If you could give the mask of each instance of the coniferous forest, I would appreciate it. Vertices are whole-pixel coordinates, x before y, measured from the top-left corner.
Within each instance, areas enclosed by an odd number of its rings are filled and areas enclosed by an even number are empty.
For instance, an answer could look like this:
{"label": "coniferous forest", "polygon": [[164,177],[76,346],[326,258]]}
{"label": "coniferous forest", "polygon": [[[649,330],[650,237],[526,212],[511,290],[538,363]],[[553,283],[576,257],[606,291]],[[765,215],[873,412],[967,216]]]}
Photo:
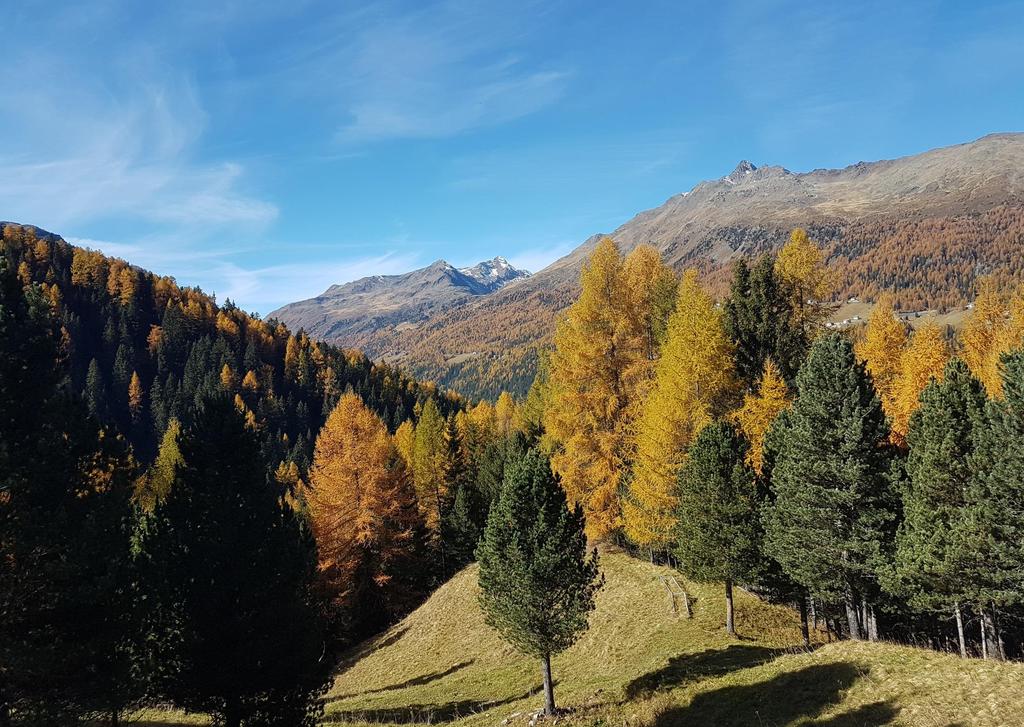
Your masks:
{"label": "coniferous forest", "polygon": [[817,244],[798,228],[779,252],[736,262],[728,295],[716,300],[692,269],[679,276],[647,245],[623,255],[609,238],[599,242],[582,270],[580,296],[562,319],[526,398],[471,402],[351,351],[340,350],[128,264],[26,227],[3,228],[0,279],[0,725],[118,724],[150,706],[206,715],[227,726],[316,724],[334,673],[358,643],[393,626],[466,565],[479,561],[479,605],[487,624],[517,650],[541,663],[545,714],[558,710],[552,661],[583,635],[604,582],[598,550],[619,549],[720,589],[720,619],[729,638],[742,639],[734,602],[738,588],[793,610],[808,648],[819,638],[901,642],[971,658],[1015,661],[1024,651],[1024,295],[982,280],[971,314],[957,332],[926,323],[912,331],[882,295],[867,325],[839,331],[826,326],[836,279]]}

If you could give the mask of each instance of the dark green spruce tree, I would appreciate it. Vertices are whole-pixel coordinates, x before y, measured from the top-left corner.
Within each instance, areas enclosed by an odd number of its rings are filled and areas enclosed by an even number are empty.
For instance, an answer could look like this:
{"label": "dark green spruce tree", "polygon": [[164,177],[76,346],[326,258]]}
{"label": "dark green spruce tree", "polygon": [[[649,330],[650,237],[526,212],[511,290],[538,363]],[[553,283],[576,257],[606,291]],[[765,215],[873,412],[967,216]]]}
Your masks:
{"label": "dark green spruce tree", "polygon": [[892,570],[884,580],[887,590],[903,598],[915,610],[945,613],[956,618],[960,655],[967,656],[962,607],[972,600],[972,587],[963,569],[961,537],[972,479],[972,462],[984,426],[986,395],[983,387],[959,358],[947,363],[942,382],[932,380],[921,394],[919,407],[911,417],[907,440],[906,475],[901,482],[903,519],[898,529]]}
{"label": "dark green spruce tree", "polygon": [[817,339],[796,379],[797,395],[792,407],[781,414],[768,433],[767,444],[770,451],[772,496],[763,513],[766,552],[781,565],[785,573],[821,601],[844,604],[851,637],[877,637],[871,599],[877,594],[878,572],[884,565],[885,544],[892,541],[896,523],[896,498],[890,481],[891,454],[888,423],[865,366],[856,360],[851,342],[840,334],[830,334]]}
{"label": "dark green spruce tree", "polygon": [[116,716],[138,696],[128,681],[131,625],[131,605],[129,560],[132,465],[123,441],[99,429],[79,400],[68,392],[66,373],[58,356],[55,326],[49,304],[34,287],[24,290],[9,268],[6,256],[0,253],[0,724],[67,725],[89,715]]}
{"label": "dark green spruce tree", "polygon": [[717,422],[705,427],[690,446],[686,463],[679,473],[677,492],[676,525],[673,541],[673,549],[683,574],[702,582],[724,581],[726,602],[725,619],[727,634],[736,635],[733,600],[733,586],[736,582],[752,579],[757,572],[761,529],[755,472],[746,462],[748,444],[731,423]]}
{"label": "dark green spruce tree", "polygon": [[187,711],[211,713],[227,727],[258,725],[313,725],[319,710],[318,697],[326,682],[322,610],[314,594],[316,546],[274,482],[269,481],[256,434],[250,430],[230,399],[222,395],[207,399],[181,434],[179,445],[181,461],[168,493],[143,521],[139,538],[139,566],[150,611],[147,622],[148,659],[155,693]]}
{"label": "dark green spruce tree", "polygon": [[765,361],[770,358],[779,368],[784,379],[791,384],[807,352],[809,343],[804,333],[794,319],[794,313],[787,290],[774,273],[774,259],[766,253],[757,260],[752,269],[743,258],[735,264],[730,293],[723,306],[723,323],[727,334],[735,346],[734,358],[737,375],[751,388],[764,371]]}
{"label": "dark green spruce tree", "polygon": [[981,617],[983,654],[990,658],[1004,658],[1005,654],[997,618],[998,612],[1024,604],[1024,522],[1021,515],[1024,510],[1024,348],[1002,356],[1003,399],[989,402],[986,408],[986,422],[971,461],[972,476],[966,515],[962,521],[960,543],[960,567],[973,592],[971,597]]}
{"label": "dark green spruce tree", "polygon": [[570,647],[588,627],[588,617],[595,605],[595,594],[602,584],[596,549],[588,555],[583,513],[581,507],[569,508],[564,493],[545,456],[531,449],[509,465],[498,501],[492,506],[483,537],[476,553],[480,566],[480,603],[486,622],[521,652],[541,660],[545,699],[545,714],[554,714],[555,707],[550,657]]}

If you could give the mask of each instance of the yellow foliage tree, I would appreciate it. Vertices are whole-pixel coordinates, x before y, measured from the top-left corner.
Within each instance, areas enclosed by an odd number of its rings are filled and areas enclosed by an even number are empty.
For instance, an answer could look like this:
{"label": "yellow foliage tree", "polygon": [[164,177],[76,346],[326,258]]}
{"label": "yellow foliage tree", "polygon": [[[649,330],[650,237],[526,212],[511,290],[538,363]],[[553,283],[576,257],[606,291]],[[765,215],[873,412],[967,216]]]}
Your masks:
{"label": "yellow foliage tree", "polygon": [[764,464],[764,442],[767,432],[778,415],[789,406],[790,400],[788,388],[778,368],[771,359],[767,359],[755,392],[747,392],[744,396],[743,406],[734,414],[736,423],[750,444],[747,459],[749,464],[760,474]]}
{"label": "yellow foliage tree", "polygon": [[392,569],[415,544],[417,530],[421,523],[407,469],[384,424],[354,393],[342,395],[317,438],[306,501],[309,518],[318,547],[320,573],[336,610],[360,608],[354,601],[371,589],[387,589],[393,577]]}
{"label": "yellow foliage tree", "polygon": [[623,260],[611,238],[601,239],[581,273],[581,294],[558,325],[550,361],[550,403],[544,417],[546,430],[559,445],[552,458],[553,469],[559,474],[569,500],[581,504],[586,516],[588,536],[597,540],[607,536],[622,525],[619,486],[628,467],[629,448],[638,392],[645,387],[654,363],[649,359],[646,334],[638,322],[647,320],[647,313],[628,309],[638,296],[631,288],[640,285],[638,274],[625,275]]}
{"label": "yellow foliage tree", "polygon": [[894,310],[892,296],[888,294],[880,296],[870,315],[863,338],[857,345],[857,354],[865,362],[885,410],[892,418],[898,393],[898,380],[901,374],[903,353],[908,337],[906,324],[898,319]]}
{"label": "yellow foliage tree", "polygon": [[502,391],[497,400],[494,407],[494,414],[496,431],[499,436],[506,437],[514,431],[517,414],[517,406],[511,395],[506,391]]}
{"label": "yellow foliage tree", "polygon": [[920,395],[931,379],[941,380],[944,368],[950,357],[949,345],[942,328],[932,321],[925,321],[913,334],[907,346],[902,353],[899,377],[896,386],[896,395],[892,411],[889,413],[894,441],[903,442],[908,430],[910,417],[918,407]]}
{"label": "yellow foliage tree", "polygon": [[961,354],[974,376],[982,382],[990,396],[997,398],[1002,397],[1002,384],[1000,372],[1000,357],[1005,353],[1024,344],[1024,288],[1019,288],[1011,298],[1002,293],[992,279],[986,279],[981,282],[978,296],[974,302],[973,309],[960,332],[959,339],[962,349]]}
{"label": "yellow foliage tree", "polygon": [[259,379],[253,370],[249,370],[242,379],[242,387],[246,392],[255,393],[259,391],[260,387]]}
{"label": "yellow foliage tree", "polygon": [[234,392],[237,388],[238,384],[236,374],[229,365],[225,362],[220,373],[220,379],[223,389],[228,392]]}
{"label": "yellow foliage tree", "polygon": [[393,438],[396,447],[411,473],[412,469],[413,455],[415,439],[415,428],[412,420],[406,419],[402,423],[396,430]]}
{"label": "yellow foliage tree", "polygon": [[657,359],[666,334],[667,323],[674,306],[678,283],[675,273],[663,263],[659,252],[652,245],[644,244],[636,247],[626,258],[623,265],[623,282],[625,298],[624,312],[626,319],[626,327],[638,337],[638,343],[642,350],[634,369],[627,372],[628,378],[635,378],[636,394],[634,401],[641,400],[648,384],[653,381],[654,368],[652,363]]}
{"label": "yellow foliage tree", "polygon": [[448,489],[447,485],[448,453],[446,443],[446,421],[441,415],[433,398],[429,398],[424,405],[415,428],[413,454],[413,475],[418,502],[426,525],[435,544],[441,544],[441,533],[442,511]]}
{"label": "yellow foliage tree", "polygon": [[130,413],[133,421],[138,421],[142,413],[142,409],[144,401],[144,393],[141,381],[136,371],[133,371],[129,382],[128,391],[128,404]]}
{"label": "yellow foliage tree", "polygon": [[832,292],[835,283],[833,274],[826,266],[822,252],[816,244],[810,240],[805,230],[797,228],[792,231],[789,241],[780,249],[775,262],[775,272],[792,293],[794,309],[798,322],[804,331],[808,332],[817,327],[827,313],[827,309],[819,304],[828,298]]}
{"label": "yellow foliage tree", "polygon": [[688,446],[697,433],[723,411],[728,397],[733,388],[732,347],[722,326],[721,313],[707,293],[700,288],[695,270],[688,270],[679,286],[675,310],[668,322],[666,340],[658,363],[653,388],[645,402],[636,428],[634,469],[623,511],[626,533],[634,543],[645,546],[664,546],[668,541],[674,521],[676,479]]}

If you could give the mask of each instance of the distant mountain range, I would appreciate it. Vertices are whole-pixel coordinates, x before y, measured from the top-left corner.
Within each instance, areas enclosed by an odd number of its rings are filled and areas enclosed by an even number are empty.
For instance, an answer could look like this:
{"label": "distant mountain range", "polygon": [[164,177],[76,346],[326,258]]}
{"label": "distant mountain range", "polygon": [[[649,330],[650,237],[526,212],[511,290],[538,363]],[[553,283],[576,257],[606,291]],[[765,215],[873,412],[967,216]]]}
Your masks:
{"label": "distant mountain range", "polygon": [[[702,183],[637,216],[609,234],[625,253],[642,242],[654,245],[672,266],[700,268],[717,292],[723,292],[733,259],[777,249],[795,226],[803,226],[823,246],[840,279],[836,297],[856,296],[870,301],[882,290],[897,291],[901,307],[916,309],[954,305],[972,298],[974,281],[981,275],[997,272],[1020,278],[1024,272],[1024,133],[1005,133],[894,160],[858,163],[842,169],[794,173],[780,166],[758,166],[743,160],[729,175]],[[532,376],[537,346],[548,341],[558,317],[577,294],[579,270],[601,235],[594,235],[566,256],[530,277],[520,276],[491,290],[447,281],[476,277],[441,263],[401,277],[388,294],[365,292],[376,285],[362,281],[331,289],[317,299],[285,307],[274,313],[287,323],[344,345],[357,345],[373,356],[400,361],[419,374],[468,393],[493,396],[504,387],[522,393]]]}
{"label": "distant mountain range", "polygon": [[373,276],[331,287],[317,297],[287,305],[271,313],[269,317],[280,319],[294,330],[302,328],[313,337],[329,340],[351,347],[365,347],[384,330],[400,331],[414,328],[435,314],[466,303],[473,298],[493,293],[511,282],[530,277],[530,272],[515,268],[504,258],[499,256],[470,267],[456,268],[444,260],[438,260],[427,267],[399,275]]}

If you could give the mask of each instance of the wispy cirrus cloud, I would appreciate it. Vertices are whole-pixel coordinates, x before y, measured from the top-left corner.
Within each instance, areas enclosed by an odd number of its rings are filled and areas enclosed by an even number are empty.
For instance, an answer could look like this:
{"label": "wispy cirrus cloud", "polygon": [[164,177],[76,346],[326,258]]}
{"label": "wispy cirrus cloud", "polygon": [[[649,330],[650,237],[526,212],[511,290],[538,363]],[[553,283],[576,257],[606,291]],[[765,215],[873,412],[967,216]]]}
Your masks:
{"label": "wispy cirrus cloud", "polygon": [[14,42],[5,47],[9,67],[18,70],[0,75],[0,89],[6,104],[0,119],[0,208],[7,217],[57,227],[108,219],[134,219],[157,224],[202,226],[206,225],[267,224],[279,214],[276,205],[244,190],[245,168],[239,160],[215,160],[201,155],[200,147],[208,119],[196,89],[186,72],[173,70],[140,52],[135,64],[120,63],[115,55],[104,78],[88,72],[90,63],[70,52],[62,56],[50,54],[30,43]]}
{"label": "wispy cirrus cloud", "polygon": [[400,7],[390,3],[375,3],[359,12],[340,14],[307,39],[308,50],[284,59],[279,73],[289,86],[327,99],[328,112],[337,115],[335,140],[347,145],[386,140],[443,138],[480,128],[497,126],[530,115],[561,100],[573,75],[572,69],[548,61],[540,66],[525,47],[532,27],[544,22],[545,6],[537,4],[514,8],[494,2],[475,3],[443,2]]}

